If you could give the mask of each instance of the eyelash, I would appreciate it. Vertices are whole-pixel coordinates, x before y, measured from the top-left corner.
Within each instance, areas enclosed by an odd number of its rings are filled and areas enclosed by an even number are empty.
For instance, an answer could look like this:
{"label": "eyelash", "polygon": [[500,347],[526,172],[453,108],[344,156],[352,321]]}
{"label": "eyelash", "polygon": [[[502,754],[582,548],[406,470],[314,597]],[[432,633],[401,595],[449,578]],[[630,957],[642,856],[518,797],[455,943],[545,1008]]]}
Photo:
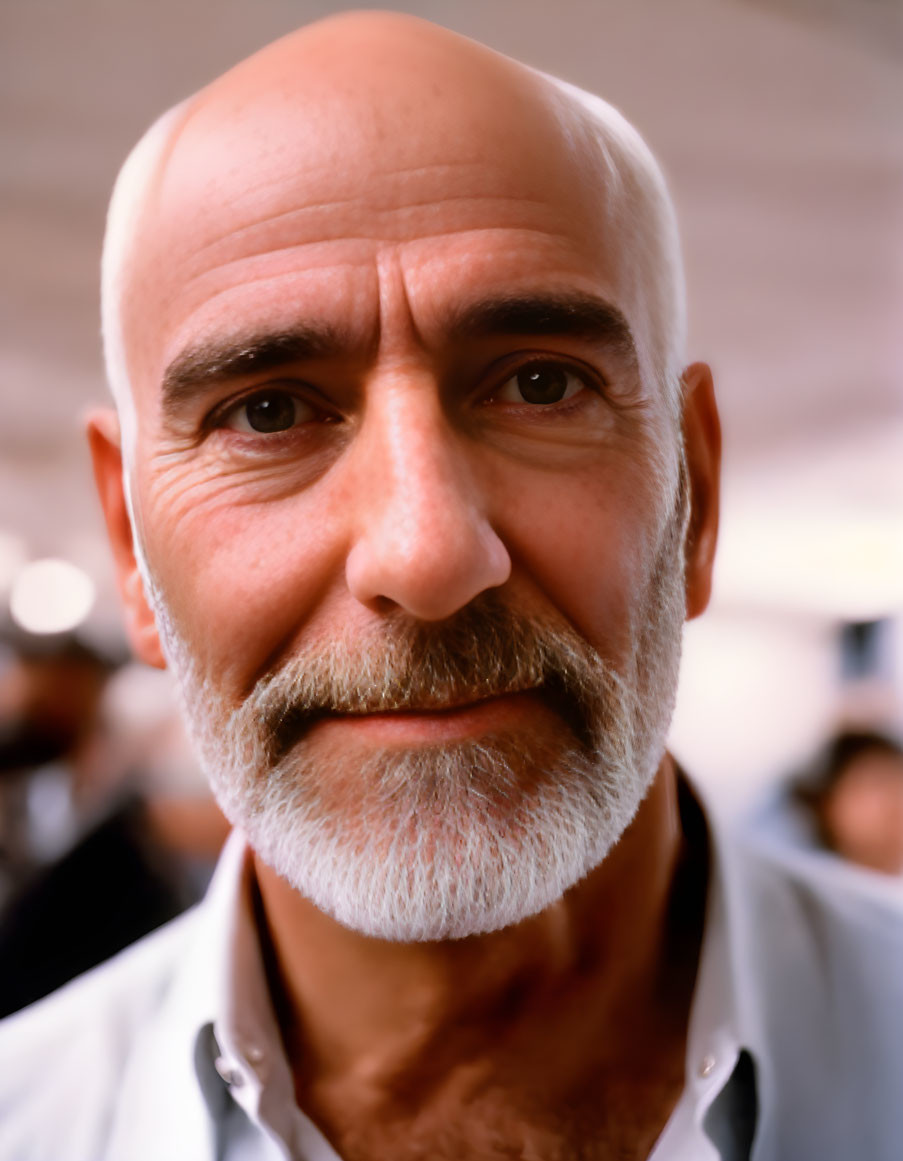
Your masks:
{"label": "eyelash", "polygon": [[[489,404],[498,400],[499,394],[509,382],[525,372],[544,370],[559,370],[578,381],[582,389],[594,392],[598,395],[603,394],[606,384],[601,375],[586,365],[567,357],[547,354],[524,358],[514,363],[509,363],[496,377],[496,385],[483,397],[483,404]],[[578,398],[581,392],[567,398],[543,404],[535,402],[509,402],[507,405],[536,412],[542,411],[561,410],[574,399]]]}
{"label": "eyelash", "polygon": [[[284,396],[293,400],[295,405],[306,406],[317,414],[319,423],[333,423],[341,421],[339,417],[305,395],[293,385],[277,381],[258,385],[241,396],[223,402],[213,409],[204,421],[204,427],[207,432],[227,428],[229,418],[257,401],[261,401],[268,396]],[[279,435],[284,435],[305,425],[301,422],[280,431],[270,433],[260,432],[260,435],[270,434],[274,438]],[[236,434],[250,435],[255,433],[237,431]]]}

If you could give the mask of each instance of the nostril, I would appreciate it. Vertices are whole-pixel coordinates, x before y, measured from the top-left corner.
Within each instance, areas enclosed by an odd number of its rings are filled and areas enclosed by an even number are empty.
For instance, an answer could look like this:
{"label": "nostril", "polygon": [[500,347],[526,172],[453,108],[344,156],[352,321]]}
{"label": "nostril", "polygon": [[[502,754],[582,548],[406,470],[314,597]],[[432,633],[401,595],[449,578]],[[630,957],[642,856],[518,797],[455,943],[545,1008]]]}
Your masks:
{"label": "nostril", "polygon": [[371,527],[351,548],[346,563],[346,579],[351,596],[371,609],[383,611],[398,606],[419,619],[438,620],[446,618],[465,606],[484,590],[504,584],[510,575],[511,565],[509,554],[498,535],[484,519],[478,518],[454,528],[423,530],[411,536]]}

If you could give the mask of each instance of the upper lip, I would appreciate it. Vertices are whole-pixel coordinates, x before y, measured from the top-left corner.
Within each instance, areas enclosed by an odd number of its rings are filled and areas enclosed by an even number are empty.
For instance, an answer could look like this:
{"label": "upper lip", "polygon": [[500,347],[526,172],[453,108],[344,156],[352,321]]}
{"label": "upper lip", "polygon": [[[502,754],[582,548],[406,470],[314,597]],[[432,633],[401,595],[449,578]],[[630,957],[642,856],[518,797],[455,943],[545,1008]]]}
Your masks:
{"label": "upper lip", "polygon": [[441,713],[472,708],[500,698],[533,691],[538,687],[533,686],[521,688],[512,688],[495,692],[472,694],[453,700],[444,699],[424,700],[381,707],[368,707],[360,709],[325,708],[321,711],[315,711],[312,717],[361,717],[388,714],[423,713]]}
{"label": "upper lip", "polygon": [[539,693],[546,704],[568,725],[575,739],[584,749],[593,750],[595,746],[592,723],[588,718],[586,706],[580,698],[553,679],[542,683],[532,683],[500,690],[471,692],[456,699],[419,699],[386,706],[367,706],[351,709],[327,707],[317,708],[305,716],[303,730],[321,720],[340,718],[364,718],[373,716],[439,714],[474,708],[496,699],[522,693]]}
{"label": "upper lip", "polygon": [[325,719],[364,717],[395,714],[424,714],[450,712],[476,706],[500,697],[539,690],[541,686],[524,684],[499,690],[469,691],[458,698],[439,697],[431,698],[401,699],[395,704],[367,704],[362,702],[359,706],[321,705],[306,707],[299,705],[290,706],[282,716],[275,729],[272,740],[273,757],[276,761],[286,754],[314,724]]}

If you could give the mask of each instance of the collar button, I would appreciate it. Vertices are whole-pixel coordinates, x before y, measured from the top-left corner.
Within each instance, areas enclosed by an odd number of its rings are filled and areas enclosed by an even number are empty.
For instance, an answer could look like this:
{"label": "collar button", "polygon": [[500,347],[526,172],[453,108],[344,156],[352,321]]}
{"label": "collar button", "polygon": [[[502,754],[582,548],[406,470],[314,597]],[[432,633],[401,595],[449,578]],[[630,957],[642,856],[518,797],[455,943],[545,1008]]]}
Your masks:
{"label": "collar button", "polygon": [[244,1078],[240,1070],[223,1056],[217,1056],[214,1062],[214,1066],[217,1072],[224,1082],[231,1088],[236,1088],[241,1087],[244,1083]]}
{"label": "collar button", "polygon": [[713,1072],[716,1066],[716,1058],[711,1054],[706,1054],[702,1059],[699,1066],[698,1073],[701,1078],[708,1078]]}

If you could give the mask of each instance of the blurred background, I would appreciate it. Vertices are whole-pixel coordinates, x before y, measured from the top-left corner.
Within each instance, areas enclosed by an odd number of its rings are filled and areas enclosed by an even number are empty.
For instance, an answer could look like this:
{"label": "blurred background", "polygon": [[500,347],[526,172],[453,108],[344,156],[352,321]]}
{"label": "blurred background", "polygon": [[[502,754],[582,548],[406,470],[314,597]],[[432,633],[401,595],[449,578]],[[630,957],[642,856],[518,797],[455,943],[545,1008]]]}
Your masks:
{"label": "blurred background", "polygon": [[[691,357],[711,361],[719,390],[725,437],[723,529],[713,608],[688,631],[673,748],[728,812],[746,811],[768,788],[802,767],[838,727],[874,728],[899,738],[903,717],[903,5],[894,0],[423,0],[399,5],[606,96],[639,127],[666,168],[681,219],[689,284]],[[130,778],[145,804],[161,796],[197,802],[202,795],[189,757],[173,738],[168,690],[151,675],[118,669],[125,658],[110,565],[80,428],[84,409],[106,398],[98,337],[98,263],[106,202],[118,165],[155,115],[273,37],[341,6],[313,0],[3,0],[0,9],[0,165],[2,298],[0,304],[0,616],[6,704],[22,715],[22,655],[74,646],[103,657],[108,669],[98,710],[108,741],[128,735],[139,750],[105,749],[105,786]],[[64,850],[79,795],[45,788],[28,809],[62,828],[47,850]]]}

